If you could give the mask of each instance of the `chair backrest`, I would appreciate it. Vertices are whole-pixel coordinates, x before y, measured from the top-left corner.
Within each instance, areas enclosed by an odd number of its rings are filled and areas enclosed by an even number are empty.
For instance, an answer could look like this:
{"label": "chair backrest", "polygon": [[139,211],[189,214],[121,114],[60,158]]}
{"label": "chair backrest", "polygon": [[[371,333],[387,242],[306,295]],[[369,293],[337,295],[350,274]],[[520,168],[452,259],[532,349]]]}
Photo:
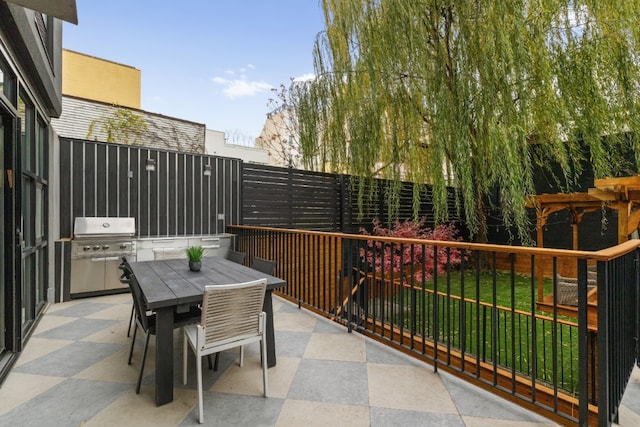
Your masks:
{"label": "chair backrest", "polygon": [[123,257],[121,262],[119,265],[119,267],[123,272],[119,279],[121,283],[129,283],[129,279],[133,274],[131,267],[125,257]]}
{"label": "chair backrest", "polygon": [[240,252],[230,249],[229,250],[226,258],[236,263],[243,264],[246,255],[244,252]]}
{"label": "chair backrest", "polygon": [[272,260],[268,260],[263,258],[257,257],[253,257],[251,268],[257,270],[266,274],[273,275],[275,270],[276,261]]}
{"label": "chair backrest", "polygon": [[145,332],[149,330],[149,322],[147,317],[143,294],[135,275],[132,274],[129,278],[129,285],[133,299],[133,303],[136,315],[136,316]]}
{"label": "chair backrest", "polygon": [[209,285],[205,287],[202,308],[202,316],[199,331],[202,335],[197,339],[201,347],[223,344],[261,334],[261,324],[260,320],[266,287],[266,278],[253,281],[227,285]]}

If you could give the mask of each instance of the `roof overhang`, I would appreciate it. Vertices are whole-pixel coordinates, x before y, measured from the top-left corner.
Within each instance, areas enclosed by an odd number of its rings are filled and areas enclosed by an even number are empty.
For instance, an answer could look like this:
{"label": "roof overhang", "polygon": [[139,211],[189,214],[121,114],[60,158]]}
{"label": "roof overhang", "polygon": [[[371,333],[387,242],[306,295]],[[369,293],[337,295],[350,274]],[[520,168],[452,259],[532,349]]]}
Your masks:
{"label": "roof overhang", "polygon": [[74,0],[7,0],[7,1],[26,8],[75,24],[78,24],[76,1]]}

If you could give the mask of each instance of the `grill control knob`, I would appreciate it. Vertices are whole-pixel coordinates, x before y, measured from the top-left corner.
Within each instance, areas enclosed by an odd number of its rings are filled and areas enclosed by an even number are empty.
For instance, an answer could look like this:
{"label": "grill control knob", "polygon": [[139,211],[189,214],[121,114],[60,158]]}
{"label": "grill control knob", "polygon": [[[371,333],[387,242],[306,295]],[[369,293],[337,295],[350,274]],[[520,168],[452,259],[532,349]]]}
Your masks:
{"label": "grill control knob", "polygon": [[120,245],[120,249],[127,249],[127,244],[123,243],[121,244]]}
{"label": "grill control knob", "polygon": [[100,250],[100,246],[99,245],[95,245],[94,247],[93,245],[93,250]]}
{"label": "grill control knob", "polygon": [[91,248],[92,247],[88,245],[84,245],[86,246],[83,246],[83,250],[85,251],[89,251]]}
{"label": "grill control knob", "polygon": [[103,250],[107,250],[109,249],[109,245],[103,245],[102,248]]}

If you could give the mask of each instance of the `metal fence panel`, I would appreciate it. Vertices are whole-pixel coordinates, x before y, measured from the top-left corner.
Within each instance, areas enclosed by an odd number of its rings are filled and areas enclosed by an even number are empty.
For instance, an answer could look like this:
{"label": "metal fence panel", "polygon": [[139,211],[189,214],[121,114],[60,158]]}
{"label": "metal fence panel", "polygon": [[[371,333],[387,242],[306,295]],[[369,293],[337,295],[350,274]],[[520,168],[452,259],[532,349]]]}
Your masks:
{"label": "metal fence panel", "polygon": [[[60,138],[60,238],[72,238],[74,217],[82,216],[135,217],[138,237],[214,234],[223,233],[226,223],[241,224],[241,160],[196,154],[189,154],[143,147],[64,138]],[[147,158],[155,161],[155,170],[147,171]],[[204,165],[211,165],[211,175],[204,175]],[[219,219],[219,215],[224,215],[224,219]]]}

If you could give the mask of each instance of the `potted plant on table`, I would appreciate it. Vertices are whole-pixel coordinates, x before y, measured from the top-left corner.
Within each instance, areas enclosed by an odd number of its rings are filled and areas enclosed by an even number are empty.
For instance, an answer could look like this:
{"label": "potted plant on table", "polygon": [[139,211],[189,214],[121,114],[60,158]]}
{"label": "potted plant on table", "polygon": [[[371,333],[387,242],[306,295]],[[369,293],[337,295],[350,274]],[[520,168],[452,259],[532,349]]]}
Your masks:
{"label": "potted plant on table", "polygon": [[203,246],[191,246],[186,249],[186,253],[189,261],[189,267],[191,271],[200,271],[202,258],[205,252]]}

